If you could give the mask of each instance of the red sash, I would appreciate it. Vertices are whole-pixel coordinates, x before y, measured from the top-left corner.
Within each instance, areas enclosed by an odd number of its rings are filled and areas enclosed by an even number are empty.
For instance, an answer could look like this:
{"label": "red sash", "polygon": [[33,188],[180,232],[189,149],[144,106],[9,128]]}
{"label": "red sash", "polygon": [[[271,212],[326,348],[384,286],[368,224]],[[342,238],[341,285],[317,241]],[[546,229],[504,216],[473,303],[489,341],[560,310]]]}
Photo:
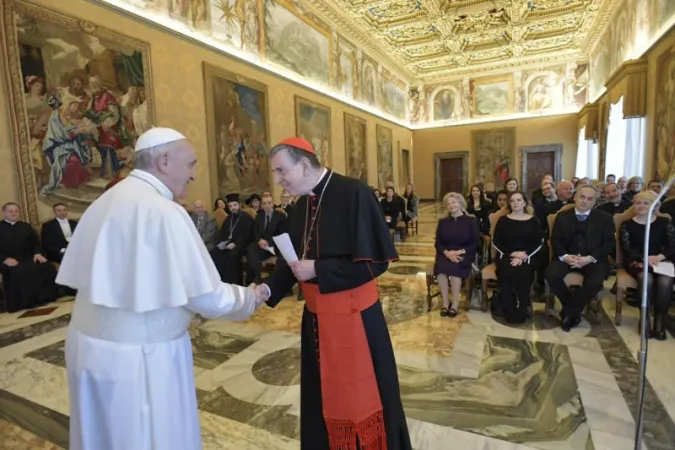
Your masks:
{"label": "red sash", "polygon": [[[360,312],[378,302],[377,284],[374,280],[354,289],[330,294],[320,294],[318,285],[301,282],[301,290],[305,298],[308,310],[316,315],[314,326],[319,364],[321,381],[323,413],[328,433],[330,450],[357,450],[357,440],[361,450],[386,450],[387,446],[382,406],[368,343]],[[321,330],[317,334],[317,320]]]}

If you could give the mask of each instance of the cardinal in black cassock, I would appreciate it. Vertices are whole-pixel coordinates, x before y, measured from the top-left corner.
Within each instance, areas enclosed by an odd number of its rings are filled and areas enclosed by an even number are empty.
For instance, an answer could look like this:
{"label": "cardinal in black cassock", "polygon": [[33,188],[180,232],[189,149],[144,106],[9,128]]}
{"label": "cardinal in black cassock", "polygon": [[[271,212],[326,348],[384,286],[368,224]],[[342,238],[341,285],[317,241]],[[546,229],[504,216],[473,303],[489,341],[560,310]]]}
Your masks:
{"label": "cardinal in black cassock", "polygon": [[251,241],[253,232],[254,220],[252,216],[241,210],[239,200],[239,194],[230,194],[226,196],[227,205],[230,213],[224,222],[216,239],[217,247],[211,254],[223,282],[233,284],[243,285],[243,270],[242,257],[245,255],[247,246]]}
{"label": "cardinal in black cassock", "polygon": [[345,177],[321,166],[310,143],[301,138],[289,138],[271,150],[270,161],[277,182],[293,195],[301,195],[287,224],[291,240],[300,260],[286,264],[280,257],[275,272],[256,288],[260,294],[269,296],[268,305],[274,307],[298,281],[306,300],[302,323],[301,378],[301,449],[306,450],[406,450],[412,448],[401,400],[394,353],[378,293],[376,278],[387,270],[389,262],[399,260],[381,211],[369,187],[358,180]]}
{"label": "cardinal in black cassock", "polygon": [[55,267],[46,260],[42,254],[37,233],[29,224],[18,220],[19,214],[19,208],[16,204],[8,203],[3,206],[3,213],[4,219],[0,223],[0,274],[2,274],[6,308],[9,313],[38,306],[57,300],[57,287],[55,283],[56,273]]}

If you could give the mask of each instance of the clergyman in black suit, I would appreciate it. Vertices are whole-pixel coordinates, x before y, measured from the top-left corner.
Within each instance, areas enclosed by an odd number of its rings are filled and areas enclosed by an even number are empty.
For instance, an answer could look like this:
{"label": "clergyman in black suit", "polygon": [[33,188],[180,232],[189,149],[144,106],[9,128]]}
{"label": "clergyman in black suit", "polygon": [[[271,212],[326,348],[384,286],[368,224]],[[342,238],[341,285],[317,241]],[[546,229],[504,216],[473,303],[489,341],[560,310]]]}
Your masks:
{"label": "clergyman in black suit", "polygon": [[47,260],[55,263],[60,264],[67,248],[68,244],[77,225],[76,221],[68,219],[68,210],[66,205],[59,203],[53,206],[55,218],[43,224],[41,232],[41,241]]}
{"label": "clergyman in black suit", "polygon": [[261,199],[261,211],[255,218],[253,233],[253,241],[247,246],[247,270],[246,275],[247,283],[255,282],[260,283],[260,263],[274,255],[266,249],[274,246],[273,237],[282,234],[286,232],[286,221],[287,217],[285,213],[274,209],[274,198],[269,194],[264,194]]}
{"label": "clergyman in black suit", "polygon": [[290,217],[295,208],[291,203],[291,199],[292,200],[291,196],[288,192],[284,190],[281,195],[281,204],[280,202],[279,208],[283,209],[286,213],[287,217]]}
{"label": "clergyman in black suit", "polygon": [[[612,217],[608,214],[593,208],[599,196],[598,189],[589,185],[584,185],[578,189],[575,195],[575,207],[558,213],[551,235],[551,243],[553,254],[552,260],[546,271],[546,277],[552,293],[559,298],[563,306],[561,313],[561,325],[564,331],[568,331],[580,323],[582,313],[585,307],[603,288],[603,283],[609,271],[609,255],[615,250],[615,229]],[[584,278],[583,285],[573,294],[568,290],[563,278],[572,271],[581,273]]]}

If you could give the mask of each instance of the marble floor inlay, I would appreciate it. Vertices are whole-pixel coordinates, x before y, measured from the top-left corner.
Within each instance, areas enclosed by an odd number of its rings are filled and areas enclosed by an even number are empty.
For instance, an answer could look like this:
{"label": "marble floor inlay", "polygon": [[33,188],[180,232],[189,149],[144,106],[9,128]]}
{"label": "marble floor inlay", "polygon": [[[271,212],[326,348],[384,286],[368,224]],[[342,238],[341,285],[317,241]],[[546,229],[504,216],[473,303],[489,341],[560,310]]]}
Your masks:
{"label": "marble floor inlay", "polygon": [[[614,301],[608,290],[603,293],[603,306],[597,319],[586,317],[579,327],[566,334],[559,328],[557,319],[546,314],[542,303],[534,303],[533,319],[522,325],[511,325],[487,312],[462,309],[456,318],[439,317],[440,296],[434,297],[431,312],[427,312],[426,271],[435,258],[435,227],[444,210],[440,204],[421,204],[418,233],[395,244],[401,259],[377,280],[381,301],[396,356],[402,397],[414,450],[633,450],[638,381],[636,312],[624,307],[624,323],[620,328],[613,325]],[[298,450],[300,446],[300,325],[305,302],[290,296],[273,309],[263,308],[243,323],[197,318],[189,329],[193,347],[195,377],[204,449],[269,450]],[[48,315],[18,318],[24,313],[0,314],[0,450],[52,450],[68,448],[69,407],[65,365],[65,338],[73,302],[67,299],[47,306],[57,308]],[[662,342],[650,342],[650,353],[643,448],[650,450],[675,449],[675,382],[675,338]]]}

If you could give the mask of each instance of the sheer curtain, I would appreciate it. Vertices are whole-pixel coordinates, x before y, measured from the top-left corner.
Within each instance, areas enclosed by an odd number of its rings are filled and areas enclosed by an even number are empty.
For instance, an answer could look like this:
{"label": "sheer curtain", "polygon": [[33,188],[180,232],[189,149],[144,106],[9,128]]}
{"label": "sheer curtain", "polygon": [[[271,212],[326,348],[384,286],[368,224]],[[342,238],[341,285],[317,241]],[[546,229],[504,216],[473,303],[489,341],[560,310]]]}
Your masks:
{"label": "sheer curtain", "polygon": [[597,179],[599,174],[599,151],[598,144],[593,142],[592,140],[585,140],[585,126],[579,131],[578,140],[578,145],[576,165],[575,176],[579,178],[587,177],[592,180]]}
{"label": "sheer curtain", "polygon": [[644,164],[646,141],[646,121],[642,117],[623,119],[623,96],[616,104],[610,105],[609,120],[605,158],[605,173],[614,174],[618,177],[623,176],[644,176]]}

